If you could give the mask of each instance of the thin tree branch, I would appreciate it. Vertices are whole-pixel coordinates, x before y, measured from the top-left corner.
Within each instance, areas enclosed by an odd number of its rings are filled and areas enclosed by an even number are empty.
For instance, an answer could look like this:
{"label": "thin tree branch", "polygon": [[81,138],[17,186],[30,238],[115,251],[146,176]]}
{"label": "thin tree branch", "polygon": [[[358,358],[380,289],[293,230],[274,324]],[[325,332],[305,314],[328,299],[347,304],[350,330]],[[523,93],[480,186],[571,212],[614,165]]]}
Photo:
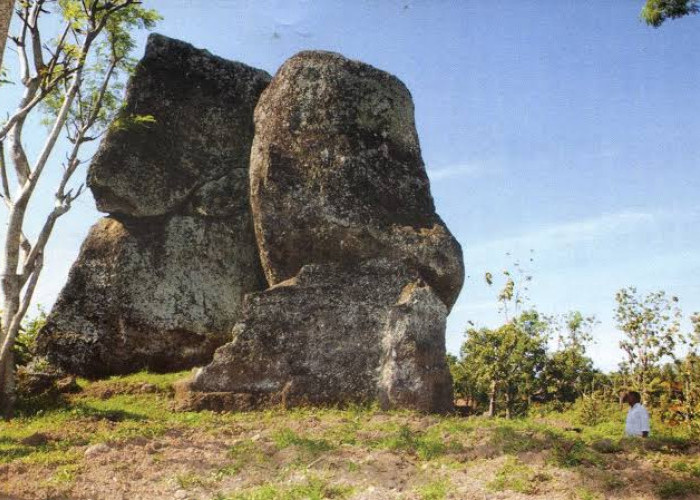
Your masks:
{"label": "thin tree branch", "polygon": [[4,141],[0,140],[0,174],[2,185],[2,190],[3,196],[6,202],[11,204],[12,200],[7,173],[7,167],[5,155],[4,145]]}
{"label": "thin tree branch", "polygon": [[36,0],[33,6],[32,12],[28,23],[26,23],[29,29],[32,41],[32,48],[33,58],[36,74],[40,79],[45,67],[40,34],[38,26],[38,19],[42,11],[42,7],[44,3],[44,0]]}

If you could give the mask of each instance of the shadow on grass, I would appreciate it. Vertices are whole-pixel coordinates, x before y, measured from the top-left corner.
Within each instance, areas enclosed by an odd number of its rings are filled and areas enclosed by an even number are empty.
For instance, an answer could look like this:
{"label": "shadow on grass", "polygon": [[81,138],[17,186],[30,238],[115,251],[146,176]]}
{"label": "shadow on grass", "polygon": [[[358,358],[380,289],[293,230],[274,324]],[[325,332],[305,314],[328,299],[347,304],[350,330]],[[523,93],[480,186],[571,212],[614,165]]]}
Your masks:
{"label": "shadow on grass", "polygon": [[84,403],[79,402],[71,405],[69,408],[72,414],[81,417],[88,418],[95,421],[102,420],[113,422],[120,422],[131,421],[135,422],[142,421],[148,421],[147,417],[141,414],[119,409],[99,409]]}

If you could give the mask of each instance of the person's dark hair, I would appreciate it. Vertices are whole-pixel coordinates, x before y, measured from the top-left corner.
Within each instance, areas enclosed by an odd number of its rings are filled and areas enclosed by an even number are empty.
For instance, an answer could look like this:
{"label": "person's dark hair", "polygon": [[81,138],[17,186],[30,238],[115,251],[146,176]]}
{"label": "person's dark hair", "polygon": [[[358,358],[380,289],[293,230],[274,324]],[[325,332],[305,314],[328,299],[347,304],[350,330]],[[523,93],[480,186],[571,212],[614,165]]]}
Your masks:
{"label": "person's dark hair", "polygon": [[634,403],[638,403],[641,402],[641,396],[639,392],[635,391],[628,391],[626,395],[626,399],[628,402],[632,399]]}

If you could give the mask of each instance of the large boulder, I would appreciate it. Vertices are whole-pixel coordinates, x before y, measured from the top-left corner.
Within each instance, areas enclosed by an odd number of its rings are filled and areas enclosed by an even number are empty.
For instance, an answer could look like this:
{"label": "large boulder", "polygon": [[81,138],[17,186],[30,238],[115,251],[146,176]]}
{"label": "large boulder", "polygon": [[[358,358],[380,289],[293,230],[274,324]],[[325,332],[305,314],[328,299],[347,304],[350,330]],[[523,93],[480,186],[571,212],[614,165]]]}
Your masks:
{"label": "large boulder", "polygon": [[[218,57],[183,42],[158,35],[150,35],[144,58],[140,61],[129,84],[124,108],[102,143],[89,169],[88,182],[100,211],[137,217],[162,215],[185,210],[210,215],[230,215],[226,203],[239,194],[230,192],[231,172],[240,171],[247,180],[251,144],[254,132],[253,111],[261,93],[270,81],[270,75],[264,71]],[[218,200],[213,207],[209,202],[210,197]]]}
{"label": "large boulder", "polygon": [[158,371],[173,371],[204,364],[210,360],[215,349],[231,339],[231,329],[239,318],[243,294],[261,289],[263,280],[250,226],[236,228],[228,221],[192,216],[173,216],[166,220],[102,218],[91,230],[83,245],[79,256],[39,338],[39,350],[47,355],[50,361],[71,373],[95,377],[147,369]]}
{"label": "large boulder", "polygon": [[217,350],[212,363],[200,370],[186,388],[178,391],[180,403],[186,407],[225,410],[249,409],[273,405],[332,404],[365,403],[379,400],[385,408],[401,407],[430,412],[445,412],[452,409],[452,384],[445,357],[444,330],[447,308],[430,287],[403,264],[380,259],[358,264],[351,270],[337,264],[304,265],[296,277],[278,284],[263,292],[249,294],[246,298],[241,322],[234,328],[234,340]]}
{"label": "large boulder", "polygon": [[447,229],[435,210],[415,128],[412,98],[404,84],[395,77],[371,66],[330,52],[310,51],[300,53],[285,62],[262,95],[255,110],[255,135],[251,156],[251,199],[256,235],[264,271],[270,286],[295,276],[302,266],[309,263],[340,263],[350,267],[367,259],[381,257],[403,262],[429,284],[449,309],[454,303],[465,279],[460,245]]}
{"label": "large boulder", "polygon": [[113,214],[94,225],[39,338],[41,352],[67,371],[93,377],[134,371],[145,368],[161,371],[177,370],[207,363],[216,348],[230,339],[231,329],[239,317],[243,295],[266,288],[256,245],[249,202],[249,158],[253,135],[253,111],[260,94],[271,78],[267,73],[236,62],[227,61],[179,41],[152,34],[144,55],[129,83],[124,110],[107,133],[89,170],[88,181],[100,210]]}

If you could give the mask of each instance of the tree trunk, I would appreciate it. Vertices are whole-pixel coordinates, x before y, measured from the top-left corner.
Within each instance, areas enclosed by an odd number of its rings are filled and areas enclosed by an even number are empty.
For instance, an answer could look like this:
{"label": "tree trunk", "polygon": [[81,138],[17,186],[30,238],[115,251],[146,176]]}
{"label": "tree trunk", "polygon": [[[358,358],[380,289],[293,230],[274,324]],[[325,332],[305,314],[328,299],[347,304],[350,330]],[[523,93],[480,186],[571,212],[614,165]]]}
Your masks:
{"label": "tree trunk", "polygon": [[16,399],[14,369],[14,357],[11,353],[6,359],[5,366],[0,368],[0,413],[5,420],[10,420],[13,416]]}
{"label": "tree trunk", "polygon": [[2,67],[3,58],[7,37],[8,39],[9,26],[13,11],[14,0],[0,0],[0,67]]}
{"label": "tree trunk", "polygon": [[511,395],[510,393],[507,389],[505,392],[506,412],[506,419],[511,419],[512,415],[511,406]]}
{"label": "tree trunk", "polygon": [[489,410],[488,414],[490,418],[495,416],[495,411],[496,389],[496,382],[492,380],[490,392],[489,398],[490,396],[489,403]]}

